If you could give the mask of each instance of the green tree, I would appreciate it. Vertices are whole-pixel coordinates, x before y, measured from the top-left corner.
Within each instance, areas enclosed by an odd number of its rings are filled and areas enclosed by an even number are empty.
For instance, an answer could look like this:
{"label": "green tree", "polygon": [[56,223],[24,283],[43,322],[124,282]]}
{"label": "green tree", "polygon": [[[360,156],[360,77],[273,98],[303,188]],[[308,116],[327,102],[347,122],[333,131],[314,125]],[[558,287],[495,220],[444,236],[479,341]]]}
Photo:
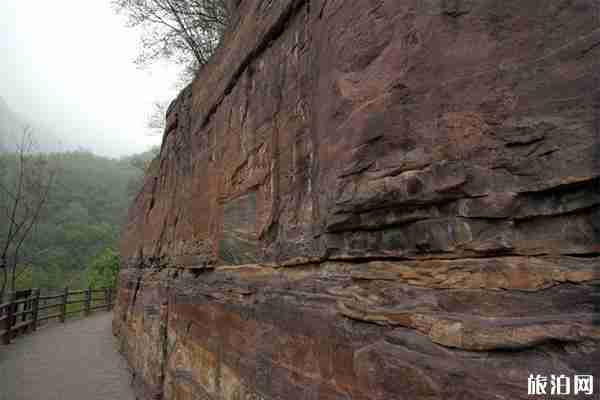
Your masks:
{"label": "green tree", "polygon": [[[130,203],[141,187],[143,175],[149,160],[156,154],[157,148],[144,153],[116,159],[97,156],[87,151],[76,151],[48,154],[36,154],[52,164],[60,165],[60,173],[56,175],[46,203],[29,235],[20,248],[15,288],[37,287],[46,292],[54,292],[65,286],[75,289],[85,288],[88,280],[87,269],[93,259],[106,248],[116,248],[122,228],[126,220]],[[0,183],[9,188],[13,187],[20,165],[18,157],[13,153],[1,153],[0,158]],[[12,197],[0,187],[0,246],[4,243],[2,236],[8,232],[8,211],[13,210],[5,206]],[[13,270],[11,262],[14,258],[9,256],[6,261],[10,268],[0,269],[0,287],[5,280],[4,276]]]}
{"label": "green tree", "polygon": [[119,256],[117,252],[111,248],[107,248],[91,260],[87,270],[89,286],[93,288],[116,287],[119,270]]}
{"label": "green tree", "polygon": [[232,2],[228,0],[112,0],[115,11],[127,15],[129,27],[141,27],[143,33],[140,53],[135,62],[139,65],[146,65],[161,58],[173,61],[185,67],[191,77],[198,71],[200,66],[204,65],[216,49],[229,22]]}
{"label": "green tree", "polygon": [[2,167],[0,177],[0,227],[4,230],[0,234],[0,301],[4,296],[10,275],[10,290],[15,291],[19,275],[24,271],[21,267],[29,264],[29,260],[24,260],[23,255],[35,229],[39,224],[46,209],[58,168],[46,155],[37,153],[31,129],[24,128],[20,141],[14,153],[8,153],[0,163]]}
{"label": "green tree", "polygon": [[134,155],[127,158],[124,160],[132,167],[136,169],[139,173],[129,180],[127,189],[128,193],[131,197],[135,197],[143,186],[145,175],[149,169],[152,162],[160,153],[160,146],[154,146],[146,152]]}

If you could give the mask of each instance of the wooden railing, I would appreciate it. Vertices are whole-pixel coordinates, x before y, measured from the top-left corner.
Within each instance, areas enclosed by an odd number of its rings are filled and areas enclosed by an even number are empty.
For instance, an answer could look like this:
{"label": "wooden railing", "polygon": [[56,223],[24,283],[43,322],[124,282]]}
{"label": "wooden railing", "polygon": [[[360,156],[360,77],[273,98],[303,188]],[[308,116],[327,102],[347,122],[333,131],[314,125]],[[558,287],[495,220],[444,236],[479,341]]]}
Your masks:
{"label": "wooden railing", "polygon": [[[0,338],[3,344],[9,344],[12,339],[21,334],[36,330],[41,323],[56,318],[63,324],[69,316],[83,313],[86,317],[94,310],[103,309],[111,311],[113,303],[113,292],[112,288],[77,290],[73,292],[66,288],[59,294],[55,295],[41,296],[39,289],[19,291],[11,295],[11,301],[0,305]],[[73,305],[80,305],[77,307],[69,307]]]}

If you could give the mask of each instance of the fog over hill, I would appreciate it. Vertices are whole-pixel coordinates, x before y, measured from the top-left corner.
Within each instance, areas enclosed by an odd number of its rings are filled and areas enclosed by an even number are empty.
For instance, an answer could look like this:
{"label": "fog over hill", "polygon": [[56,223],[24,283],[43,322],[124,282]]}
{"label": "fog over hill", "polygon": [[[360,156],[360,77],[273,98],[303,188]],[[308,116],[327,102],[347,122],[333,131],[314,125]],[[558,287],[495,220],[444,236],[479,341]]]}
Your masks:
{"label": "fog over hill", "polygon": [[14,111],[13,109],[4,98],[0,96],[0,152],[14,151],[22,141],[24,132],[30,132],[33,140],[33,150],[41,152],[58,152],[62,151],[82,149],[82,145],[76,145],[72,143],[66,143],[59,138],[61,137],[54,128],[50,127],[47,123],[30,119]]}
{"label": "fog over hill", "polygon": [[24,125],[19,118],[9,107],[5,100],[0,96],[0,151],[4,152],[14,148],[14,146],[18,143],[17,139],[19,136],[19,132],[22,132]]}
{"label": "fog over hill", "polygon": [[82,1],[62,0],[31,2],[20,0],[0,0],[0,23],[2,34],[0,41],[0,95],[21,120],[33,124],[41,147],[62,150],[86,149],[102,156],[118,157],[142,152],[162,141],[160,135],[151,136],[147,126],[148,119],[154,109],[154,102],[169,102],[180,92],[175,85],[181,68],[161,61],[141,70],[134,62],[139,48],[140,30],[126,27],[126,18],[114,12],[110,1]]}

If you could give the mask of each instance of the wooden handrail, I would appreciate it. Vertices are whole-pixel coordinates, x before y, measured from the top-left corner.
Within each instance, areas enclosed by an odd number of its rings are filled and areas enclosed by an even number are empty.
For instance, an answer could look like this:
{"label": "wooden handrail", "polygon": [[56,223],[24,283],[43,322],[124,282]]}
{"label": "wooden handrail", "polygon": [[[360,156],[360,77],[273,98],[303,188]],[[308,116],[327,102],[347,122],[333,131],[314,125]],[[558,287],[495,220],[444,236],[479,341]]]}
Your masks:
{"label": "wooden handrail", "polygon": [[[37,329],[39,322],[56,318],[63,324],[68,316],[81,313],[85,316],[90,315],[92,311],[100,309],[111,310],[113,302],[113,292],[112,288],[77,290],[71,291],[65,287],[61,294],[57,295],[41,296],[39,289],[25,291],[13,293],[10,301],[0,305],[0,338],[2,343],[9,344],[14,337]],[[85,295],[83,299],[69,301],[69,296],[81,295]],[[53,308],[58,308],[60,312],[52,314],[41,312]],[[70,309],[68,305],[81,304],[79,309]],[[46,304],[46,300],[59,300],[53,304]],[[91,295],[95,293],[103,293],[102,298]],[[28,297],[24,298],[18,298],[18,293]],[[103,303],[98,304],[103,299]]]}
{"label": "wooden handrail", "polygon": [[59,295],[43,296],[40,297],[40,300],[51,300],[60,298],[64,295],[62,294]]}
{"label": "wooden handrail", "polygon": [[30,297],[25,299],[17,300],[11,303],[18,305],[27,303],[33,301],[35,298],[35,296]]}

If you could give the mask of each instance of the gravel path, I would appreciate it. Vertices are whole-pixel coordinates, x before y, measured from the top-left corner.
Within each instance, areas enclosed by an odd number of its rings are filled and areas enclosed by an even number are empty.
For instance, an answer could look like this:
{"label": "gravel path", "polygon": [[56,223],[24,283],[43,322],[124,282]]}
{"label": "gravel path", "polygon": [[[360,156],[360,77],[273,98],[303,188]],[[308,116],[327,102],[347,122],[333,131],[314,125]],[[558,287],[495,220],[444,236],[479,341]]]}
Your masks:
{"label": "gravel path", "polygon": [[89,317],[40,329],[34,333],[19,337],[8,346],[0,346],[0,400],[134,400],[135,396],[130,385],[131,378],[125,361],[118,352],[116,342],[111,333],[112,313],[100,312]]}

